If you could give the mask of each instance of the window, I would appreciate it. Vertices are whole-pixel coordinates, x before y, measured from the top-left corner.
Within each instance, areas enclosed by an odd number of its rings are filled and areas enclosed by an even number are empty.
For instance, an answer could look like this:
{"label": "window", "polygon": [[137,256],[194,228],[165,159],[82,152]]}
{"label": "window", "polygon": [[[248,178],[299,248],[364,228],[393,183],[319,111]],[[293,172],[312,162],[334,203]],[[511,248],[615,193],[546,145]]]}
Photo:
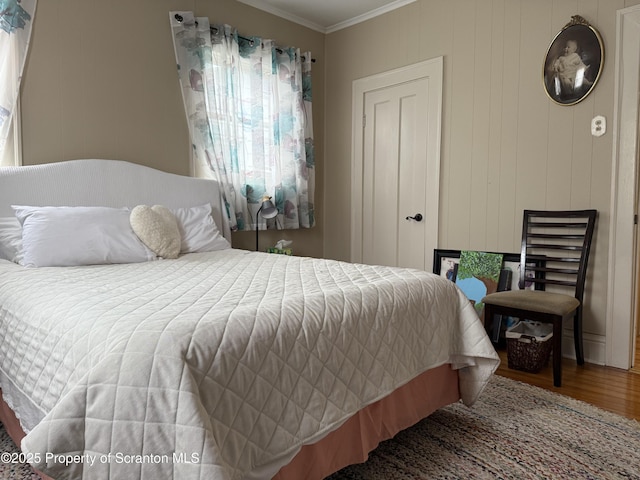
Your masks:
{"label": "window", "polygon": [[264,196],[272,197],[279,213],[273,225],[278,228],[307,228],[315,224],[313,199],[315,179],[311,92],[311,58],[309,53],[301,54],[298,48],[277,46],[273,40],[242,36],[230,25],[210,25],[208,19],[181,12],[171,16],[176,55],[186,113],[189,122],[196,175],[216,177],[222,185],[232,230],[249,230],[255,228],[256,213]]}

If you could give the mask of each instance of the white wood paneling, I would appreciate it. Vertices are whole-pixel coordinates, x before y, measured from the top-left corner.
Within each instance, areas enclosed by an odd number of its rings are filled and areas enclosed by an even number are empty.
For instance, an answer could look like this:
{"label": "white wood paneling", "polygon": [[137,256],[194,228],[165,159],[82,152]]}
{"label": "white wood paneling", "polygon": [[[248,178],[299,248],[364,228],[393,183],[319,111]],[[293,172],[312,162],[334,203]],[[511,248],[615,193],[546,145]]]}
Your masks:
{"label": "white wood paneling", "polygon": [[[504,95],[505,79],[503,73],[505,61],[503,55],[496,52],[503,52],[505,32],[505,0],[493,2],[491,13],[491,27],[490,50],[495,53],[491,55],[489,66],[488,103],[487,119],[488,123],[488,147],[487,203],[493,208],[487,209],[486,218],[487,225],[486,232],[486,245],[497,245],[496,249],[501,251],[504,235],[501,235],[501,214],[503,207],[500,200],[501,190],[495,187],[500,184],[503,173],[501,167],[501,153],[503,129],[499,127],[504,107]],[[509,250],[511,247],[510,237],[507,242]]]}
{"label": "white wood paneling", "polygon": [[521,9],[521,2],[514,2],[507,0],[504,5],[504,21],[505,25],[502,48],[493,54],[503,58],[503,68],[501,72],[503,79],[502,114],[497,120],[496,128],[500,129],[502,133],[501,137],[500,154],[499,181],[492,186],[500,192],[498,208],[500,212],[499,235],[497,250],[505,252],[518,251],[517,247],[521,232],[518,223],[522,221],[522,215],[516,211],[516,194],[519,188],[517,181],[517,143],[520,132],[517,120],[520,109],[520,62],[525,60],[521,55],[520,39]]}
{"label": "white wood paneling", "polygon": [[443,201],[447,204],[446,225],[443,229],[444,233],[445,243],[459,242],[469,245],[470,239],[472,169],[473,143],[473,114],[475,73],[474,68],[475,62],[484,60],[475,58],[475,35],[476,29],[475,16],[468,13],[475,13],[475,2],[468,0],[453,2],[454,23],[450,26],[453,33],[451,48],[458,52],[455,56],[450,56],[451,68],[450,82],[452,95],[449,99],[451,115],[450,121],[455,127],[448,130],[450,134],[450,156],[448,172],[449,176],[444,182]]}
{"label": "white wood paneling", "polygon": [[488,120],[491,106],[490,88],[491,74],[491,64],[492,10],[486,8],[480,4],[476,4],[476,25],[474,39],[474,64],[475,80],[472,91],[473,95],[472,151],[471,174],[473,180],[471,184],[469,210],[470,214],[469,229],[469,244],[471,249],[482,249],[486,245],[489,223],[486,218],[489,205],[489,138],[490,124]]}

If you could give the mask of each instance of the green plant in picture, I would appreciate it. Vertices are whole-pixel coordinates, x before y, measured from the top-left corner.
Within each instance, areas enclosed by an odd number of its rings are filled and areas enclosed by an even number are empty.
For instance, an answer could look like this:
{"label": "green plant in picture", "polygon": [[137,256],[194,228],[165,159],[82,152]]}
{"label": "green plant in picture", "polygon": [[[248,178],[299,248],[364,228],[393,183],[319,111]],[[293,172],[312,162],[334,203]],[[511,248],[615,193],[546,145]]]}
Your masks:
{"label": "green plant in picture", "polygon": [[472,302],[481,319],[482,318],[484,304],[480,301],[486,294],[496,292],[504,255],[498,254],[474,251],[461,251],[460,261],[457,273],[456,283]]}

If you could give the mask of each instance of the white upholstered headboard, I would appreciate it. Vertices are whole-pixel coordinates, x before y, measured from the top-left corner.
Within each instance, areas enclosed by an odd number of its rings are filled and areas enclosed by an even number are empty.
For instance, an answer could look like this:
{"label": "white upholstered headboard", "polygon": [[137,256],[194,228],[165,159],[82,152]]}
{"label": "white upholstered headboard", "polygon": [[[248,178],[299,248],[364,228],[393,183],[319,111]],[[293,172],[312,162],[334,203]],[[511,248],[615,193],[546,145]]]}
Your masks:
{"label": "white upholstered headboard", "polygon": [[12,205],[55,206],[87,206],[132,207],[143,204],[150,205],[158,204],[172,208],[196,206],[211,202],[214,219],[224,237],[231,241],[231,235],[227,217],[223,213],[221,194],[218,183],[213,180],[188,177],[164,172],[137,164],[115,160],[85,159],[30,166],[0,168],[0,217],[13,216]]}

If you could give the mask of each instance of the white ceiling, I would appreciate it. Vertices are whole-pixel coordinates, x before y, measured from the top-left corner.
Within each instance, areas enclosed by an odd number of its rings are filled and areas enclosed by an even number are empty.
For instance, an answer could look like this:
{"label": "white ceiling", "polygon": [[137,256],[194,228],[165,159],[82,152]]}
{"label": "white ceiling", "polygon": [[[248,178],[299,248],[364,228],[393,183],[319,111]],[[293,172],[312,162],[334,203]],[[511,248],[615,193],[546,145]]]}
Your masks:
{"label": "white ceiling", "polygon": [[240,2],[284,18],[323,33],[329,33],[353,25],[416,1],[417,0],[237,0]]}

